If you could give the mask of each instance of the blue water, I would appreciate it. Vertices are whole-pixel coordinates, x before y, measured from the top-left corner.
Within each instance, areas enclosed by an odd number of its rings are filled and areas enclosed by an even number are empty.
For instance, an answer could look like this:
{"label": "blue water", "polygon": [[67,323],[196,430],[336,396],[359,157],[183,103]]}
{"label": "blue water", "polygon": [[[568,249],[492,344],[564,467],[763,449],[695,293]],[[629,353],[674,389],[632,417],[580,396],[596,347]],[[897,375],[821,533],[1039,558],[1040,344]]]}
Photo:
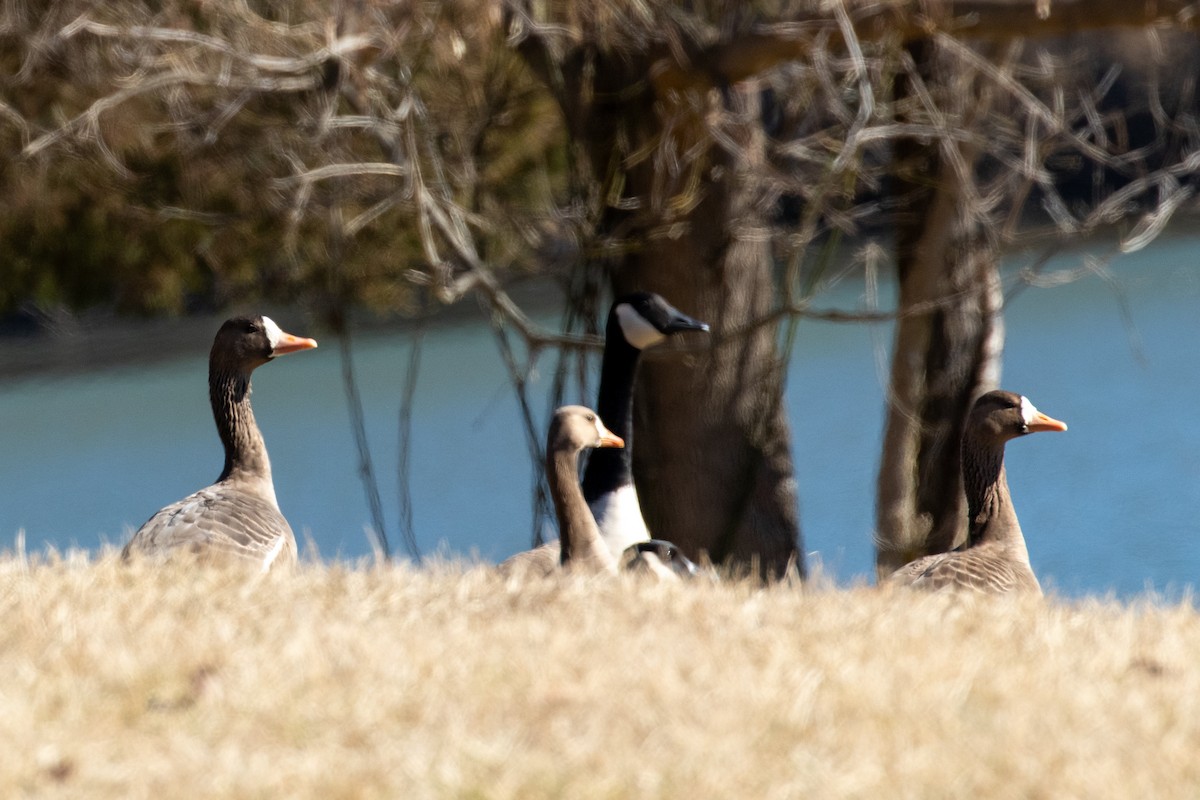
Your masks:
{"label": "blue water", "polygon": [[[1026,394],[1042,410],[1069,423],[1068,433],[1030,436],[1008,447],[1009,478],[1035,570],[1047,587],[1064,594],[1135,594],[1150,588],[1177,596],[1200,576],[1200,417],[1193,409],[1200,392],[1200,237],[1176,236],[1114,262],[1115,284],[1094,276],[1052,289],[1028,288],[1008,305],[1003,387]],[[83,371],[63,376],[7,379],[0,394],[0,548],[9,547],[22,529],[30,550],[119,544],[156,509],[214,480],[223,460],[206,399],[207,332],[193,351],[157,364]],[[475,317],[454,326],[432,327],[426,335],[415,405],[411,485],[415,527],[421,549],[498,560],[528,545],[532,522],[530,491],[533,469],[506,370],[485,324]],[[875,484],[891,326],[803,321],[799,327],[787,388],[806,552],[840,583],[870,580]],[[364,530],[369,521],[343,388],[337,343],[330,338],[318,350],[286,357],[255,372],[253,402],[272,457],[278,499],[303,545],[309,538],[323,557],[356,558],[370,551]],[[411,340],[408,333],[361,334],[355,341],[355,361],[390,535],[397,550],[397,415]],[[822,307],[861,308],[862,286],[845,283],[818,300]],[[545,360],[533,392],[540,412],[552,362]],[[1068,269],[1081,264],[1084,250],[1055,259],[1050,269]],[[284,329],[307,335],[302,322],[276,315]],[[1093,252],[1110,253],[1112,244],[1100,243]]]}

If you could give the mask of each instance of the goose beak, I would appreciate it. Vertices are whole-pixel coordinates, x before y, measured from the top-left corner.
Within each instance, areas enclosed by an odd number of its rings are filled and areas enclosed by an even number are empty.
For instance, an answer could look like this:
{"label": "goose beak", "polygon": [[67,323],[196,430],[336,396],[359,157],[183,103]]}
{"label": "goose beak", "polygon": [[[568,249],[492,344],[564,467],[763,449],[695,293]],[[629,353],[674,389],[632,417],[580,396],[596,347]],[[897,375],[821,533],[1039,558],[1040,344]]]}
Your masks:
{"label": "goose beak", "polygon": [[667,321],[664,331],[664,333],[670,334],[690,330],[708,332],[711,327],[706,323],[702,322],[676,311],[674,315]]}
{"label": "goose beak", "polygon": [[1052,431],[1057,432],[1066,431],[1068,428],[1067,424],[1061,421],[1050,417],[1040,412],[1036,412],[1033,418],[1027,425],[1028,432],[1037,432]]}
{"label": "goose beak", "polygon": [[272,357],[278,356],[309,349],[313,349],[318,347],[316,340],[309,338],[299,337],[289,333],[283,332],[271,353]]}
{"label": "goose beak", "polygon": [[602,434],[599,440],[599,447],[603,447],[624,448],[624,440],[608,431],[606,429]]}
{"label": "goose beak", "polygon": [[625,443],[622,438],[612,433],[602,422],[597,416],[595,421],[598,438],[597,447],[604,447],[623,448]]}

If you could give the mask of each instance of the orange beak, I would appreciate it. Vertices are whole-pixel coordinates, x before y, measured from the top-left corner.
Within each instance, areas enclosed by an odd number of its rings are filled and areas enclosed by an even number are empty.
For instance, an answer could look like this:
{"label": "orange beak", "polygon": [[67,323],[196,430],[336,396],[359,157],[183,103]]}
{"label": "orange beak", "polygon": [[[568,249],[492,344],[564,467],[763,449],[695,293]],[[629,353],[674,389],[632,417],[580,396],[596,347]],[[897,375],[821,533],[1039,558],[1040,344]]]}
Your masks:
{"label": "orange beak", "polygon": [[278,356],[304,350],[317,348],[318,344],[315,339],[300,337],[284,332],[272,352],[271,356]]}
{"label": "orange beak", "polygon": [[610,431],[597,418],[597,425],[600,435],[598,447],[604,447],[623,448],[625,443],[621,437],[617,436]]}
{"label": "orange beak", "polygon": [[1050,417],[1042,413],[1038,412],[1034,418],[1027,426],[1029,432],[1055,431],[1059,432],[1067,430],[1067,425],[1063,422]]}

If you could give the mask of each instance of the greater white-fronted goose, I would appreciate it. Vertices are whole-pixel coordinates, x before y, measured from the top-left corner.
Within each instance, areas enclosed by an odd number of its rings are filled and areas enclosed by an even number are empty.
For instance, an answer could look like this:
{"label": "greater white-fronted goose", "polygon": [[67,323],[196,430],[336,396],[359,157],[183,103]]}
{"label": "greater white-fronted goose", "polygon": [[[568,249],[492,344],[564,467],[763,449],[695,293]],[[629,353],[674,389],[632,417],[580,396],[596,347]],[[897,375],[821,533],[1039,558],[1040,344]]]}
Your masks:
{"label": "greater white-fronted goose", "polygon": [[601,538],[594,518],[584,498],[579,481],[578,461],[581,451],[590,448],[619,448],[624,446],[622,439],[609,431],[595,412],[582,406],[564,406],[555,411],[547,435],[546,465],[548,480],[558,522],[560,540],[512,556],[500,565],[501,572],[548,575],[562,568],[595,572],[616,572],[617,562]]}
{"label": "greater white-fronted goose", "polygon": [[225,451],[224,468],[215,483],[155,513],[134,535],[121,554],[126,560],[133,556],[167,557],[184,553],[204,561],[248,563],[265,571],[275,565],[295,563],[298,554],[294,536],[277,503],[267,451],[251,407],[251,371],[278,356],[317,347],[317,341],[285,333],[269,317],[236,317],[225,322],[216,335],[209,360],[209,393],[215,423]]}
{"label": "greater white-fronted goose", "polygon": [[583,492],[611,554],[618,560],[631,545],[651,538],[641,512],[632,477],[632,414],[634,385],[641,352],[675,334],[686,331],[709,331],[709,326],[682,313],[656,293],[640,292],[619,297],[613,304],[608,316],[597,407],[600,416],[626,444],[622,450],[596,451],[590,455],[583,477]]}
{"label": "greater white-fronted goose", "polygon": [[1039,412],[1026,397],[1005,391],[992,391],[980,397],[973,406],[966,423],[961,448],[961,462],[969,515],[967,541],[960,550],[920,558],[897,570],[890,578],[892,582],[927,589],[965,589],[989,593],[1041,593],[1041,587],[1031,567],[1025,542],[1010,495],[1004,465],[1004,447],[1009,440],[1038,431],[1066,431],[1066,424]]}

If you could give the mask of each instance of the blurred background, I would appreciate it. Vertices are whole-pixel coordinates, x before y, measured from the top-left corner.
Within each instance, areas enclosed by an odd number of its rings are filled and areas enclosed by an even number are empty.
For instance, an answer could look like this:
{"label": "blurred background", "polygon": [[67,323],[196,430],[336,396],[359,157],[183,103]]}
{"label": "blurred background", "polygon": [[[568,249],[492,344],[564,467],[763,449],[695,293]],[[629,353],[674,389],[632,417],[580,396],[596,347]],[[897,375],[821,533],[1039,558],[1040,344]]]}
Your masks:
{"label": "blurred background", "polygon": [[[971,22],[849,3],[818,12],[804,4],[531,4],[245,3],[236,8],[61,2],[2,11],[0,128],[0,548],[118,547],[156,509],[216,479],[222,457],[206,399],[206,356],[217,326],[234,312],[268,313],[287,331],[319,339],[321,347],[256,371],[254,404],[271,456],[279,501],[298,536],[318,558],[365,558],[380,530],[396,557],[461,556],[494,562],[553,534],[539,454],[549,410],[565,401],[594,404],[604,317],[614,294],[647,287],[715,327],[712,341],[647,352],[638,389],[636,470],[648,520],[687,548],[737,560],[770,535],[792,543],[803,563],[843,584],[874,580],[896,554],[944,551],[963,533],[956,447],[969,400],[994,384],[1023,394],[1071,429],[1010,444],[1008,474],[1035,570],[1047,588],[1067,595],[1188,592],[1200,567],[1200,429],[1191,402],[1199,393],[1200,276],[1194,174],[1199,152],[1195,37],[1155,10],[1102,2],[1084,19],[1069,5],[1043,18],[1033,3],[983,3]],[[672,530],[672,508],[712,499],[711,531]],[[739,443],[731,449],[705,448],[715,425]],[[686,414],[668,414],[665,395],[691,398]],[[748,500],[728,497],[743,480],[756,482]]]}
{"label": "blurred background", "polygon": [[[1025,291],[1007,307],[1008,339],[1002,385],[1029,396],[1041,410],[1070,424],[1067,433],[1019,440],[1008,447],[1009,479],[1036,570],[1047,587],[1072,596],[1114,593],[1125,598],[1150,588],[1175,597],[1194,584],[1200,558],[1195,509],[1200,508],[1200,415],[1192,411],[1200,390],[1200,276],[1194,263],[1200,236],[1180,232],[1125,260],[1112,281],[1090,278],[1060,288]],[[159,507],[214,480],[223,461],[205,392],[207,348],[218,317],[185,323],[189,341],[156,353],[165,327],[158,323],[104,323],[105,335],[154,357],[93,366],[65,351],[83,348],[87,333],[3,340],[0,361],[64,359],[61,368],[7,379],[0,395],[5,445],[0,465],[0,527],[8,550],[23,529],[28,549],[118,546]],[[426,327],[415,401],[409,488],[415,533],[422,553],[496,561],[528,546],[533,522],[530,491],[537,471],[525,448],[521,415],[485,320],[473,315]],[[884,411],[885,363],[893,326],[806,322],[789,366],[788,413],[794,436],[800,514],[809,558],[841,584],[873,580],[874,489]],[[364,496],[337,348],[324,340],[319,350],[279,360],[255,372],[254,403],[272,458],[278,499],[303,545],[309,539],[324,559],[369,557],[372,518]],[[399,404],[414,332],[399,327],[358,336],[354,356],[386,521],[393,532],[399,522]],[[832,291],[829,305],[853,310],[863,303],[860,289]],[[288,331],[309,334],[303,315],[282,312],[275,317]],[[555,321],[555,309],[542,308],[547,326]],[[1062,265],[1077,263],[1083,253],[1071,253]]]}

